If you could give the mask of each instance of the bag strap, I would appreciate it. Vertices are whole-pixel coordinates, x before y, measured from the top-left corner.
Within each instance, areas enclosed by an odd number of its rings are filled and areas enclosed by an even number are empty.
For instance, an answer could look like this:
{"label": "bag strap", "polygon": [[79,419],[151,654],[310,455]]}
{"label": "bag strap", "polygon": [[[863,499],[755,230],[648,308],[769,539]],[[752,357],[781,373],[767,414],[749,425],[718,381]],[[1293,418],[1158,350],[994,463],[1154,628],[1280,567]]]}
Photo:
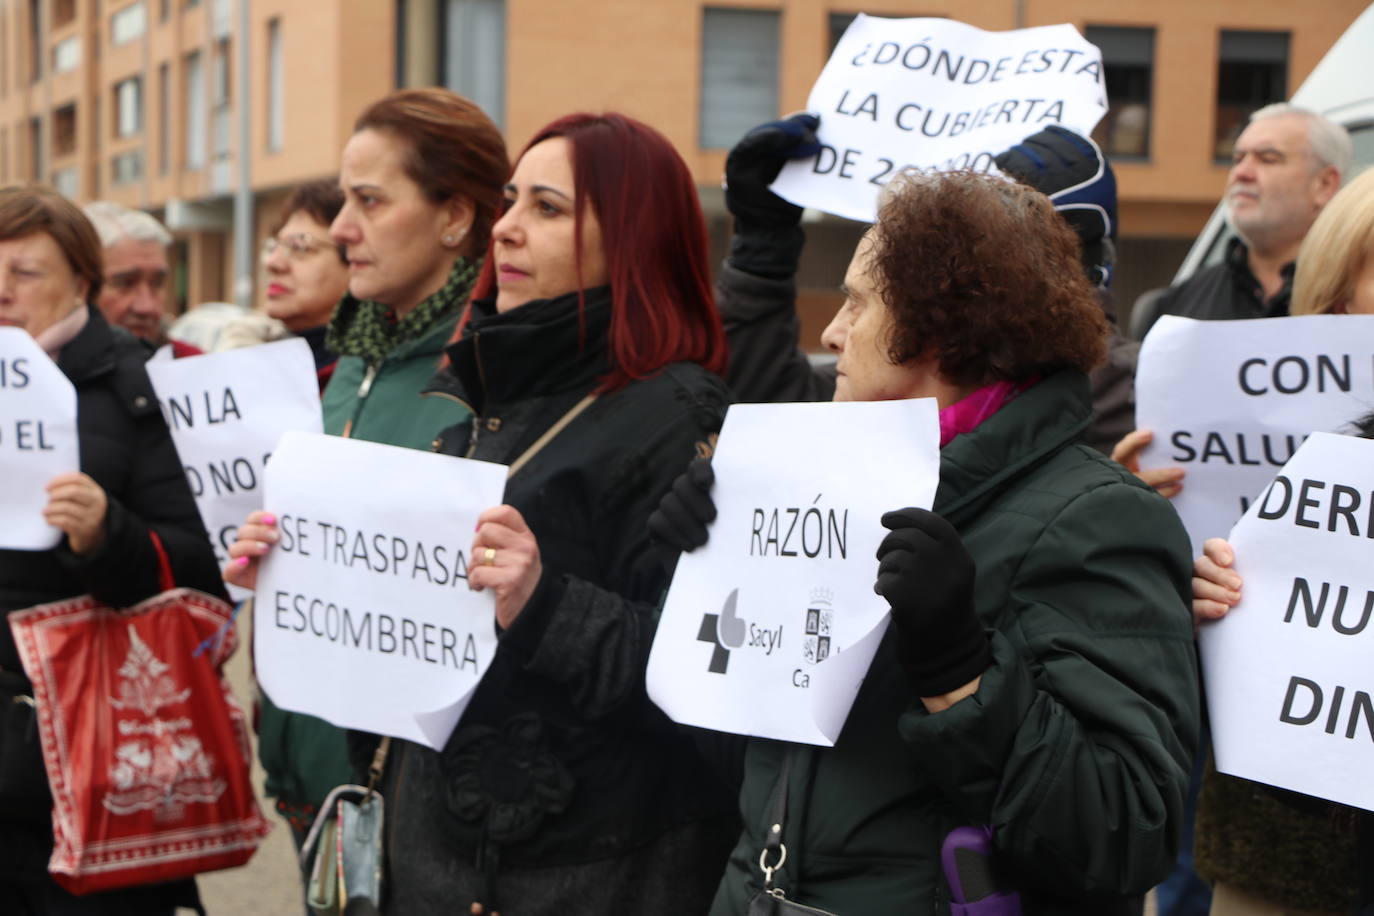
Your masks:
{"label": "bag strap", "polygon": [[[776,893],[772,887],[773,874],[784,867],[787,856],[786,846],[783,842],[784,828],[786,820],[790,773],[797,751],[796,747],[789,747],[784,756],[779,775],[768,808],[769,818],[764,846],[759,859],[759,866],[764,875],[764,892],[772,894]],[[770,853],[777,858],[772,865],[768,864]]]}
{"label": "bag strap", "polygon": [[579,415],[590,406],[597,399],[597,392],[593,391],[581,399],[509,465],[508,478],[512,477],[540,451],[560,433]]}
{"label": "bag strap", "polygon": [[158,559],[160,592],[170,591],[176,587],[170,561],[161,539],[154,529],[149,528],[148,533]]}
{"label": "bag strap", "polygon": [[370,797],[374,793],[382,778],[392,739],[390,736],[383,736],[380,741],[368,770],[367,797]]}

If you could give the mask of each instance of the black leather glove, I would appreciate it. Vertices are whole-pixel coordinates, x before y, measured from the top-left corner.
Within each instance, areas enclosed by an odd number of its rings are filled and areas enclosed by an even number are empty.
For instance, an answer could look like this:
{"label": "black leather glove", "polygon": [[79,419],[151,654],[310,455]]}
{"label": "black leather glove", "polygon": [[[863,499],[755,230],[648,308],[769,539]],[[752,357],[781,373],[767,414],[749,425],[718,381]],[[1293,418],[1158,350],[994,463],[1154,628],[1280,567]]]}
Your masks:
{"label": "black leather glove", "polygon": [[1117,212],[1117,190],[1113,170],[1094,141],[1058,125],[1050,125],[995,157],[996,166],[1005,173],[1044,193],[1079,237],[1082,247],[1082,258],[1085,269],[1094,285],[1109,286],[1114,259]]}
{"label": "black leather glove", "polygon": [[946,694],[972,681],[992,664],[990,645],[974,607],[975,564],[955,529],[941,517],[925,509],[909,508],[886,513],[880,522],[891,531],[878,548],[879,570],[874,590],[889,602],[896,632],[898,657],[917,696],[934,697]]}
{"label": "black leather glove", "polygon": [[662,498],[657,509],[649,517],[648,526],[653,546],[664,566],[671,574],[681,553],[691,551],[707,543],[709,537],[707,525],[715,519],[717,514],[710,492],[715,477],[708,458],[696,458]]}
{"label": "black leather glove", "polygon": [[768,188],[789,159],[814,156],[820,147],[815,135],[820,119],[813,114],[798,114],[779,121],[768,122],[749,131],[728,154],[725,169],[725,196],[727,207],[736,219],[735,234],[731,241],[730,263],[748,273],[775,279],[786,279],[793,276],[804,239],[799,224],[803,208],[784,200]]}

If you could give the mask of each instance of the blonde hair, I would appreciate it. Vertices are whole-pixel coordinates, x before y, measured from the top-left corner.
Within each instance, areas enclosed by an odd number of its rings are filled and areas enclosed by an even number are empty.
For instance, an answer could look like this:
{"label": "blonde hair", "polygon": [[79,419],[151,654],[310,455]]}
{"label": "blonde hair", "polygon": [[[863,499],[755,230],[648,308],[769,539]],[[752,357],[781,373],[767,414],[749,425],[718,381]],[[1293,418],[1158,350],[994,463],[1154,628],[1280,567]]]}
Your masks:
{"label": "blonde hair", "polygon": [[1344,307],[1353,294],[1354,282],[1368,257],[1374,256],[1374,168],[1362,173],[1336,194],[1320,213],[1303,241],[1298,254],[1292,293],[1290,313],[1296,315],[1330,313]]}

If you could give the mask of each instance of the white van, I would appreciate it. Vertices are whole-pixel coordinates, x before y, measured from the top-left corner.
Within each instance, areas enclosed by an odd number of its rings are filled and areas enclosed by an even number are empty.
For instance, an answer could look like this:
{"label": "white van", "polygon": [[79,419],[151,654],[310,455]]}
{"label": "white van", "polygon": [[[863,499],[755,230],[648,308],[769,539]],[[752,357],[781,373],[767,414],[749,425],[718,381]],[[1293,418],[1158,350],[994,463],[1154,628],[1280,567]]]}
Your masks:
{"label": "white van", "polygon": [[[1346,180],[1374,163],[1374,10],[1371,4],[1341,36],[1291,98],[1293,104],[1318,112],[1347,128],[1354,143],[1354,166]],[[1173,280],[1176,285],[1204,267],[1220,262],[1233,233],[1224,220],[1224,203],[1220,203],[1190,249]],[[1130,328],[1137,338],[1144,314],[1134,314]],[[1142,300],[1134,311],[1141,313],[1148,310]]]}

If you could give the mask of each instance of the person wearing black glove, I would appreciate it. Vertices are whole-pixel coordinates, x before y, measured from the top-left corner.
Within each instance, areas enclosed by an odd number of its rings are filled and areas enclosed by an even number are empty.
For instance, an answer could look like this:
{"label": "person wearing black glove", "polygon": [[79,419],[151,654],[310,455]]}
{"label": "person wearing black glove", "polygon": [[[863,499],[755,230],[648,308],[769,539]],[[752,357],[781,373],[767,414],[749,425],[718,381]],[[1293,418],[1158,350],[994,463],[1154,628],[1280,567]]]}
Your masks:
{"label": "person wearing black glove", "polygon": [[[953,894],[940,846],[955,825],[989,826],[992,866],[1028,912],[1070,916],[1129,916],[1173,864],[1200,713],[1188,599],[1192,567],[1188,539],[1168,502],[1079,440],[1092,415],[1086,373],[1102,357],[1108,325],[1080,261],[1078,240],[1041,192],[998,177],[959,173],[899,175],[888,188],[875,224],[858,246],[845,277],[846,301],[821,338],[837,357],[835,399],[857,401],[933,397],[940,407],[940,482],[931,508],[887,512],[877,561],[868,568],[892,613],[833,748],[749,739],[739,800],[744,827],[712,905],[711,916],[741,916],[776,891],[792,903],[824,912],[878,914],[944,912]],[[714,512],[702,471],[693,470],[662,501],[657,537],[685,548],[699,544]],[[796,635],[807,605],[781,589],[750,601],[782,601],[788,614],[781,645],[805,666]],[[824,585],[821,569],[800,559],[757,558],[788,565],[807,592]],[[853,607],[834,604],[837,659],[854,649],[858,633],[841,634]],[[817,690],[824,678],[779,678],[778,691]],[[771,842],[790,854],[765,876],[758,863]],[[764,687],[733,693],[730,701],[768,704],[773,698]],[[736,613],[751,624],[749,606]]]}
{"label": "person wearing black glove", "polygon": [[1110,285],[1117,228],[1117,188],[1113,170],[1098,146],[1092,139],[1056,124],[1035,133],[995,157],[995,163],[1000,170],[1044,193],[1078,236],[1082,248],[1081,259],[1091,282],[1103,290]]}
{"label": "person wearing black glove", "polygon": [[710,458],[697,457],[674,482],[647,521],[653,546],[664,566],[671,576],[681,552],[690,552],[708,542],[708,525],[716,519],[716,509],[709,492],[715,480]]}
{"label": "person wearing black glove", "polygon": [[741,270],[765,278],[788,279],[796,272],[798,258],[804,243],[804,235],[799,224],[804,209],[777,196],[770,187],[787,161],[815,155],[820,147],[815,134],[820,122],[816,114],[801,113],[755,127],[729,152],[726,162],[724,187],[727,207],[735,218],[735,231],[731,241],[729,262]]}
{"label": "person wearing black glove", "polygon": [[877,553],[879,565],[874,591],[889,602],[896,635],[898,657],[916,697],[935,698],[958,691],[976,681],[991,662],[990,646],[974,607],[975,562],[951,524],[927,509],[908,508],[886,513],[880,521],[890,532],[881,543]]}

